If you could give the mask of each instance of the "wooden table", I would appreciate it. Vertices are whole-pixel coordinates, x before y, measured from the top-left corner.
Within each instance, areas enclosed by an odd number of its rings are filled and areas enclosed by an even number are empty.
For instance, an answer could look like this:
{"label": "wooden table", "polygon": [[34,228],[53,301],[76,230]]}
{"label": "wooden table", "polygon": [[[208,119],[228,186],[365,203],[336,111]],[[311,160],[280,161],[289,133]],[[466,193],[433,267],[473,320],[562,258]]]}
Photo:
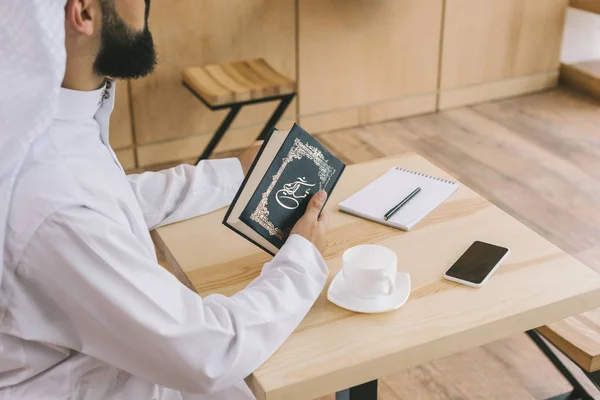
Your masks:
{"label": "wooden table", "polygon": [[[418,155],[408,154],[348,167],[327,206],[331,213],[331,234],[325,255],[332,277],[340,270],[343,250],[361,243],[378,243],[394,249],[399,255],[399,269],[410,272],[413,286],[410,299],[399,311],[376,315],[357,314],[328,303],[324,292],[299,327],[276,353],[247,380],[258,399],[310,399],[370,382],[388,374],[540,326],[600,306],[600,276],[463,185],[453,196],[408,233],[337,212],[338,203],[392,167],[398,166],[446,178],[450,176]],[[240,290],[259,274],[262,265],[270,257],[220,224],[226,210],[220,210],[208,215],[158,229],[153,236],[178,276],[203,296],[213,293],[232,294]],[[442,274],[475,239],[510,247],[511,255],[484,288],[474,289],[445,281]]]}

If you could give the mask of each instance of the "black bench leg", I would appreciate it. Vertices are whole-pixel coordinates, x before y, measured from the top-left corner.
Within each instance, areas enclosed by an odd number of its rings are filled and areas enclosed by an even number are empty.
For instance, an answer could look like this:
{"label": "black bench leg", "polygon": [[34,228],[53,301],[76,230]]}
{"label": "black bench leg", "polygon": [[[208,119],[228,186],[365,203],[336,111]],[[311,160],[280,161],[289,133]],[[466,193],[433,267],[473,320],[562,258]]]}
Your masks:
{"label": "black bench leg", "polygon": [[587,398],[583,396],[575,391],[572,391],[572,392],[553,397],[546,400],[578,400],[585,399]]}
{"label": "black bench leg", "polygon": [[[593,398],[586,390],[579,381],[567,368],[548,345],[544,341],[539,333],[535,330],[531,330],[526,332],[536,345],[546,356],[559,371],[568,381],[573,387],[573,391],[569,393],[566,393],[548,400],[592,400]],[[585,371],[583,372],[596,384],[597,380],[595,380],[593,374],[589,374]]]}
{"label": "black bench leg", "polygon": [[378,392],[378,381],[376,380],[336,393],[336,400],[377,400]]}
{"label": "black bench leg", "polygon": [[264,140],[273,128],[278,122],[295,96],[295,93],[282,97],[280,103],[272,115],[269,120],[265,125],[262,131],[256,140]]}
{"label": "black bench leg", "polygon": [[235,105],[231,107],[230,111],[217,130],[206,147],[201,155],[197,160],[196,164],[200,162],[201,160],[208,159],[212,153],[214,149],[218,144],[225,133],[239,112],[242,106],[240,105]]}

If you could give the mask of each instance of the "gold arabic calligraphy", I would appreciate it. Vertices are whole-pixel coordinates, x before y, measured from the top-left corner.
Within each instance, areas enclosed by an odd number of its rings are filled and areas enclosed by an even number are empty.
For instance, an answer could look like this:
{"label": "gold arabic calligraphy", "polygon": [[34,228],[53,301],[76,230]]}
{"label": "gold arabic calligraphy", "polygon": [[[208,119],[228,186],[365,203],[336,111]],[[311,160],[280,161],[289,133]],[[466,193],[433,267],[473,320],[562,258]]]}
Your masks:
{"label": "gold arabic calligraphy", "polygon": [[295,182],[284,184],[282,189],[276,192],[276,199],[281,207],[291,210],[297,209],[300,204],[298,199],[306,198],[310,192],[310,188],[315,186],[317,184],[311,184],[303,177],[299,177]]}

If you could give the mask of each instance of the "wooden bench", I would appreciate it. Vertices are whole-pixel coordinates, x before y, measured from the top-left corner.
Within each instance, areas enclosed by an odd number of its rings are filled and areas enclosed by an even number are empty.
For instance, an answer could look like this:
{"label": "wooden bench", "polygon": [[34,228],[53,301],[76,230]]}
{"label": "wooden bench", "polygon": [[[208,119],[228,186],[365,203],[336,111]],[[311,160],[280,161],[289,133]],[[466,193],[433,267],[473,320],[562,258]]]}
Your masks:
{"label": "wooden bench", "polygon": [[600,310],[595,310],[580,315],[574,316],[552,324],[539,328],[538,331],[548,340],[582,368],[588,372],[595,372],[600,370]]}
{"label": "wooden bench", "polygon": [[600,99],[600,60],[593,60],[572,64],[561,64],[561,81],[568,85],[578,89],[593,97]]}
{"label": "wooden bench", "polygon": [[[597,390],[595,394],[590,394],[590,390],[595,390],[592,388],[600,389],[600,308],[550,324],[527,332],[530,337],[573,387],[573,392],[550,400],[590,400],[598,398]],[[583,374],[575,374],[573,370],[568,368],[557,354],[556,349],[573,361],[580,369]],[[551,343],[555,348],[550,347],[547,342]],[[547,341],[542,340],[543,336]],[[588,382],[583,381],[587,378]]]}
{"label": "wooden bench", "polygon": [[279,100],[280,103],[258,137],[263,140],[279,120],[289,105],[296,93],[296,85],[295,81],[281,74],[272,67],[263,59],[255,59],[222,64],[217,64],[188,68],[183,71],[183,84],[211,110],[230,109],[229,113],[223,121],[204,150],[198,161],[209,157],[241,109],[245,105]]}
{"label": "wooden bench", "polygon": [[[578,89],[593,97],[600,99],[600,60],[592,60],[571,64],[561,64],[560,78],[563,83]],[[600,0],[570,0],[570,7],[597,14],[600,14]]]}

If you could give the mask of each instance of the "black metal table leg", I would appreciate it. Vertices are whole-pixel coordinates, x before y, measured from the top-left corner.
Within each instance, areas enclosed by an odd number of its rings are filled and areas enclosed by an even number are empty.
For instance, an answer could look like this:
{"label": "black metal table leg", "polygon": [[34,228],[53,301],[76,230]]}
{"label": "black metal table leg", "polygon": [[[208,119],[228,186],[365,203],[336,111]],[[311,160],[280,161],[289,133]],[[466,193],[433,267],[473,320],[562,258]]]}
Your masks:
{"label": "black metal table leg", "polygon": [[361,385],[356,386],[352,388],[336,393],[336,400],[377,400],[378,394],[378,382],[379,381],[375,380]]}
{"label": "black metal table leg", "polygon": [[206,159],[210,156],[212,152],[219,142],[241,109],[242,105],[235,105],[231,107],[230,111],[217,130],[203,152],[201,156],[197,160],[196,164],[200,162],[201,160]]}
{"label": "black metal table leg", "polygon": [[[586,390],[579,381],[567,368],[551,349],[544,341],[539,333],[535,330],[531,330],[526,332],[536,345],[546,356],[559,371],[568,381],[573,386],[573,390],[571,393],[567,393],[548,400],[561,400],[565,399],[572,400],[592,400],[593,398]],[[595,384],[592,374],[586,374]]]}
{"label": "black metal table leg", "polygon": [[571,391],[573,392],[563,394],[558,396],[553,397],[546,400],[580,400],[584,398],[574,391]]}
{"label": "black metal table leg", "polygon": [[293,94],[287,95],[282,97],[280,103],[276,109],[273,113],[269,120],[265,125],[262,131],[256,140],[264,140],[271,130],[277,123],[282,116],[293,99],[296,93],[291,93]]}

